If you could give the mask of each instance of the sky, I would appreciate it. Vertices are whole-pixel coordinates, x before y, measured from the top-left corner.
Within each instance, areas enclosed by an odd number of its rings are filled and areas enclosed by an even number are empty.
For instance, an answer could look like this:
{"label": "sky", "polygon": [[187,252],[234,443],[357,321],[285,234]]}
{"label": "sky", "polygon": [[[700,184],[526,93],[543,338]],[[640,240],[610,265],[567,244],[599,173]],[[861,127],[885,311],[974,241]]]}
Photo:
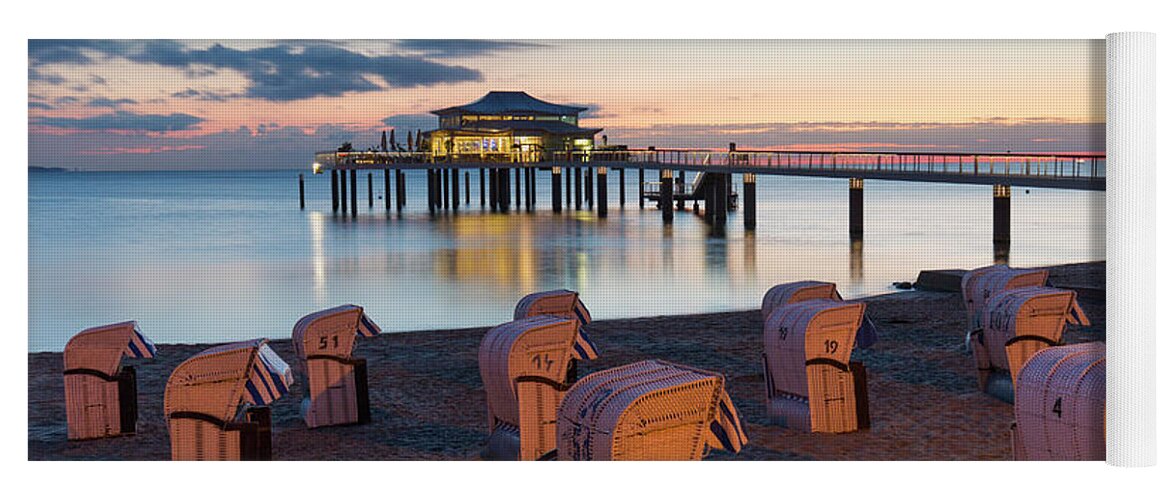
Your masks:
{"label": "sky", "polygon": [[517,40],[193,40],[30,40],[28,46],[29,165],[101,170],[309,168],[314,151],[330,150],[347,141],[361,149],[378,144],[380,132],[394,130],[402,143],[408,131],[435,129],[438,120],[429,111],[473,101],[491,90],[522,90],[550,102],[588,106],[581,125],[601,128],[611,144],[660,147],[723,148],[734,141],[740,149],[897,150],[932,152],[1103,152],[1105,145],[1105,45],[1103,40]]}

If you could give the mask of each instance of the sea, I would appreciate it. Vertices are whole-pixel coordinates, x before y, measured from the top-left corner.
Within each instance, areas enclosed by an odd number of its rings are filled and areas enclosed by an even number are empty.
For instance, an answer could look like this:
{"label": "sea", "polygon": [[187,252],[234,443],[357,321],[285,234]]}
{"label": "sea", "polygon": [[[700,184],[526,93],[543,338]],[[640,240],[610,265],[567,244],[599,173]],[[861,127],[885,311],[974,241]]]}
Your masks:
{"label": "sea", "polygon": [[[29,352],[61,351],[71,336],[88,327],[133,319],[155,343],[215,343],[257,338],[288,338],[298,317],[339,304],[358,304],[388,333],[498,325],[511,319],[516,301],[530,292],[563,288],[579,291],[596,320],[757,309],[765,291],[775,284],[807,278],[835,282],[846,299],[897,292],[894,282],[914,281],[919,270],[969,268],[992,264],[996,258],[992,240],[992,186],[866,180],[863,241],[851,242],[848,232],[848,180],[759,175],[756,231],[744,231],[742,210],[730,212],[725,233],[716,235],[693,211],[676,212],[673,224],[665,225],[653,201],[639,209],[637,170],[626,170],[626,203],[621,207],[618,171],[611,169],[608,181],[608,218],[600,218],[595,210],[552,212],[550,171],[538,172],[536,210],[493,213],[480,203],[479,170],[469,170],[472,190],[467,192],[461,175],[461,208],[433,215],[427,211],[425,173],[407,172],[407,205],[401,214],[385,209],[382,171],[373,172],[373,207],[368,203],[367,172],[360,173],[357,217],[332,212],[329,176],[303,171],[259,171],[29,172]],[[1105,260],[1105,193],[1016,187],[1012,191],[1012,244],[1006,261],[1015,267]],[[298,175],[305,176],[306,208],[299,209]]]}

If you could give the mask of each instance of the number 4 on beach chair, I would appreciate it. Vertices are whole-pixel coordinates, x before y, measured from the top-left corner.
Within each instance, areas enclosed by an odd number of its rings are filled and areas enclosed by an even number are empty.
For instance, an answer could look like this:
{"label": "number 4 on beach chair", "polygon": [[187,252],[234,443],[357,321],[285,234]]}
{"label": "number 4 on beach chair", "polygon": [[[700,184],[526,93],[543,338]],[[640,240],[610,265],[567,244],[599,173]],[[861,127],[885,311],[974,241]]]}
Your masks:
{"label": "number 4 on beach chair", "polygon": [[136,322],[128,321],[88,329],[76,334],[67,344],[64,351],[64,369],[65,395],[68,438],[74,440],[110,437],[135,433],[138,414],[136,372],[132,366],[119,366],[124,355],[133,358],[153,358],[156,352],[154,344],[139,331]]}
{"label": "number 4 on beach chair", "polygon": [[353,305],[345,305],[310,314],[300,319],[295,326],[292,335],[294,348],[298,358],[299,373],[307,388],[307,396],[302,402],[302,415],[309,428],[332,425],[361,424],[370,422],[367,368],[365,359],[352,357],[356,336],[371,337],[380,333],[380,328],[364,314],[363,308]]}

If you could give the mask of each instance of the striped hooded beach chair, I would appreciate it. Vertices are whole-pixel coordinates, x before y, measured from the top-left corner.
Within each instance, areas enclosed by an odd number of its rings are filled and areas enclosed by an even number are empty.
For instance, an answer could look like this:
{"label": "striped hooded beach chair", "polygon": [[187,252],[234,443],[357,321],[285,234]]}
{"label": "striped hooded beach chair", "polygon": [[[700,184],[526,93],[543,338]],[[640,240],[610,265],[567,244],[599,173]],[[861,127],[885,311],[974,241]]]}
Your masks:
{"label": "striped hooded beach chair", "polygon": [[514,312],[514,320],[522,319],[540,315],[551,315],[578,321],[578,327],[582,330],[578,342],[574,347],[578,354],[575,359],[595,359],[597,355],[596,347],[584,332],[586,325],[592,322],[592,317],[577,292],[562,289],[535,293],[523,297],[518,303]]}
{"label": "striped hooded beach chair", "polygon": [[292,339],[298,360],[298,372],[307,389],[307,397],[302,401],[301,415],[309,428],[333,425],[369,423],[370,419],[367,367],[365,359],[352,357],[356,337],[373,337],[381,332],[380,327],[365,315],[362,306],[344,305],[310,314],[300,319],[293,328]]}
{"label": "striped hooded beach chair", "polygon": [[962,293],[967,312],[968,325],[965,340],[965,348],[970,351],[973,332],[981,329],[985,309],[990,299],[1001,291],[1030,286],[1045,286],[1048,279],[1048,270],[1042,269],[1017,269],[1001,264],[971,270],[964,275],[961,282]]}
{"label": "striped hooded beach chair", "polygon": [[[767,291],[762,301],[762,321],[767,321],[772,312],[777,308],[784,305],[810,300],[820,299],[840,301],[844,301],[834,283],[817,281],[800,281],[773,286]],[[877,329],[869,316],[864,316],[863,321],[857,334],[855,345],[866,350],[878,341]]]}
{"label": "striped hooded beach chair", "polygon": [[267,344],[265,338],[213,347],[197,354],[180,364],[169,378],[164,396],[164,410],[169,430],[173,460],[271,460],[271,415],[268,405],[286,394],[294,380],[291,369]]}
{"label": "striped hooded beach chair", "polygon": [[76,334],[67,344],[64,351],[64,380],[68,439],[77,440],[110,437],[135,433],[138,415],[136,373],[132,366],[121,366],[122,357],[141,358],[153,358],[157,351],[152,342],[140,332],[135,320],[120,323],[90,328]]}
{"label": "striped hooded beach chair", "polygon": [[558,414],[557,427],[558,460],[700,460],[712,449],[723,449],[737,454],[748,441],[738,414],[727,392],[725,377],[721,374],[658,360],[649,360],[592,373],[574,385],[565,396]]}
{"label": "striped hooded beach chair", "polygon": [[1068,324],[1088,325],[1089,322],[1076,299],[1076,292],[1055,288],[1034,286],[1001,291],[990,298],[985,308],[982,328],[973,333],[972,351],[978,372],[978,385],[980,389],[1008,403],[1014,402],[1013,390],[1018,373],[1027,360],[1042,349],[1060,344]]}
{"label": "striped hooded beach chair", "polygon": [[764,366],[769,418],[782,426],[811,432],[844,433],[870,428],[865,366],[849,360],[866,308],[865,303],[850,303],[827,299],[813,299],[780,306],[774,310],[764,325]]}
{"label": "striped hooded beach chair", "polygon": [[516,320],[493,328],[485,336],[479,349],[479,368],[487,396],[489,415],[489,439],[483,455],[486,459],[505,460],[535,460],[546,457],[556,447],[556,412],[565,392],[571,384],[567,379],[571,361],[583,357],[577,346],[589,343],[576,320],[549,315],[543,315]]}
{"label": "striped hooded beach chair", "polygon": [[1012,428],[1014,459],[1019,460],[1106,460],[1105,415],[1106,375],[1106,345],[1100,342],[1045,348],[1032,356],[1025,364],[1018,375],[1014,411],[1016,421]]}

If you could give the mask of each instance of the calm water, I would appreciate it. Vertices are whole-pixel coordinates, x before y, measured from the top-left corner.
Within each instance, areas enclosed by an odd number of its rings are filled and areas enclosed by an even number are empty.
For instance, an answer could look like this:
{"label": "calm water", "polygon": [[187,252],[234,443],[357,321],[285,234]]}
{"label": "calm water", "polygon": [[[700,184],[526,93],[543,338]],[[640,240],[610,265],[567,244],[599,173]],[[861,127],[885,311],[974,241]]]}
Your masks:
{"label": "calm water", "polygon": [[[492,325],[509,320],[517,298],[532,291],[564,287],[580,291],[597,319],[757,308],[763,292],[776,283],[805,278],[836,281],[847,298],[889,292],[893,281],[913,281],[919,269],[980,266],[991,263],[991,187],[871,181],[866,182],[866,240],[852,247],[847,234],[847,180],[759,176],[758,231],[745,235],[740,212],[730,212],[726,238],[710,237],[703,221],[690,213],[677,213],[673,227],[663,227],[659,211],[637,209],[637,171],[627,171],[627,208],[618,209],[618,174],[611,171],[609,219],[598,219],[590,212],[551,213],[548,172],[541,172],[538,187],[541,210],[534,214],[495,215],[479,209],[477,172],[473,172],[473,209],[434,218],[426,213],[425,175],[408,174],[408,207],[401,218],[385,212],[379,199],[367,209],[365,174],[359,180],[359,216],[355,219],[331,215],[328,176],[307,176],[307,210],[297,210],[296,172],[29,173],[29,351],[59,351],[71,335],[88,326],[134,318],[157,343],[217,342],[258,337],[287,338],[296,319],[310,311],[343,303],[361,304],[387,332]],[[1011,265],[1030,266],[1104,259],[1104,193],[1015,188]],[[375,197],[382,196],[381,173],[375,175]]]}

